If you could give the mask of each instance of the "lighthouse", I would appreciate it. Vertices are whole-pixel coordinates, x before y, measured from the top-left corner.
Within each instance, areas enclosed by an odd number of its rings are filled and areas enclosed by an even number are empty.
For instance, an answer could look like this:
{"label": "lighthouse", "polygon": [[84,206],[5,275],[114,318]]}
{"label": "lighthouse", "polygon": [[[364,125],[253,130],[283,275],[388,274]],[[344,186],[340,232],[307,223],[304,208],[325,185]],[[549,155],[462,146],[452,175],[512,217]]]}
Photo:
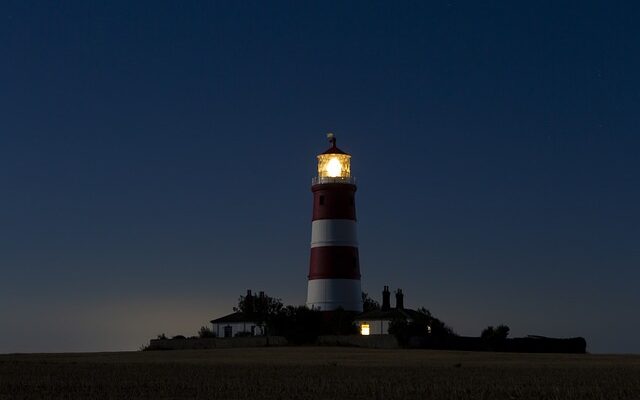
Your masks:
{"label": "lighthouse", "polygon": [[324,311],[332,311],[338,309],[350,311],[362,312],[362,302],[356,221],[355,196],[356,188],[355,179],[351,176],[350,155],[337,147],[335,135],[328,134],[330,148],[317,156],[317,177],[313,178],[311,190],[313,194],[313,208],[310,263],[308,279],[307,307]]}

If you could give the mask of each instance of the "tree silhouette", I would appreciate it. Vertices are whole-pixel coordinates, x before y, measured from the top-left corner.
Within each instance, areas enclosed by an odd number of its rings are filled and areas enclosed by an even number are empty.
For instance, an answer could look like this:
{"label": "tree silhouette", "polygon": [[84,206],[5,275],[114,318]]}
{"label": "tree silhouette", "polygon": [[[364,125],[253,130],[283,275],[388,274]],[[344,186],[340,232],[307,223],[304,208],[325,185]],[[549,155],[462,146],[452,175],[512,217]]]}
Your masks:
{"label": "tree silhouette", "polygon": [[254,321],[257,326],[261,327],[264,335],[268,337],[268,326],[270,321],[283,309],[283,305],[281,299],[268,296],[264,292],[260,292],[259,295],[254,295],[249,292],[244,296],[240,295],[238,302],[238,306],[232,309],[236,312],[241,312]]}
{"label": "tree silhouette", "polygon": [[370,297],[367,292],[362,292],[363,312],[373,311],[376,310],[380,310],[380,304],[375,300]]}

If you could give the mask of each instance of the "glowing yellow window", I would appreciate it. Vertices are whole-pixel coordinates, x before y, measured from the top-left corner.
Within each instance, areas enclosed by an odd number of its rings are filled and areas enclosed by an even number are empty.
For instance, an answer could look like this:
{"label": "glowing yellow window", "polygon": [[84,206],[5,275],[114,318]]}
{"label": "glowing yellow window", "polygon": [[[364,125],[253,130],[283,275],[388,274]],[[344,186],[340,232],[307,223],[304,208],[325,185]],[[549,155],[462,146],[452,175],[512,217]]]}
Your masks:
{"label": "glowing yellow window", "polygon": [[369,335],[370,333],[369,324],[367,323],[363,323],[362,325],[361,323],[360,331],[361,335]]}

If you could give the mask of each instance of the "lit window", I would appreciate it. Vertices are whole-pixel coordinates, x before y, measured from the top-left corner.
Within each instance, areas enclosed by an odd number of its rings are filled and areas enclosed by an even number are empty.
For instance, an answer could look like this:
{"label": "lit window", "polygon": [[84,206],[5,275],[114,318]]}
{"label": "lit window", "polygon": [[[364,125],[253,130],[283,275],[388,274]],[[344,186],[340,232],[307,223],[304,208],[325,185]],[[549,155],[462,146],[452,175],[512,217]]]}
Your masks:
{"label": "lit window", "polygon": [[369,335],[370,333],[369,324],[367,323],[362,323],[360,329],[361,335]]}

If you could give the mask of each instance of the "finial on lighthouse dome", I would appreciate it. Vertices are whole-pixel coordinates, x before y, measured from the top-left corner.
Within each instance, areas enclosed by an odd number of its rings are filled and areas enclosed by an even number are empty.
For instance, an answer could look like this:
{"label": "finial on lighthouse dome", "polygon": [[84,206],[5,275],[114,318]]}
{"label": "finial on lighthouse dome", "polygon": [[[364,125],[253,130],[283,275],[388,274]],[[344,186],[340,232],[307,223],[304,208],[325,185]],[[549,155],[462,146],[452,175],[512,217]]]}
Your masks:
{"label": "finial on lighthouse dome", "polygon": [[329,141],[332,145],[332,147],[335,147],[336,145],[336,139],[334,133],[330,132],[326,134]]}
{"label": "finial on lighthouse dome", "polygon": [[327,137],[332,146],[329,149],[317,156],[318,160],[318,177],[313,181],[322,182],[347,183],[353,183],[353,180],[351,176],[350,161],[351,156],[347,153],[337,148],[335,134],[328,132]]}
{"label": "finial on lighthouse dome", "polygon": [[337,142],[336,137],[334,133],[329,132],[328,134],[327,132],[327,137],[331,146],[328,150],[323,153],[324,154],[347,154],[347,153],[339,149],[336,144]]}

